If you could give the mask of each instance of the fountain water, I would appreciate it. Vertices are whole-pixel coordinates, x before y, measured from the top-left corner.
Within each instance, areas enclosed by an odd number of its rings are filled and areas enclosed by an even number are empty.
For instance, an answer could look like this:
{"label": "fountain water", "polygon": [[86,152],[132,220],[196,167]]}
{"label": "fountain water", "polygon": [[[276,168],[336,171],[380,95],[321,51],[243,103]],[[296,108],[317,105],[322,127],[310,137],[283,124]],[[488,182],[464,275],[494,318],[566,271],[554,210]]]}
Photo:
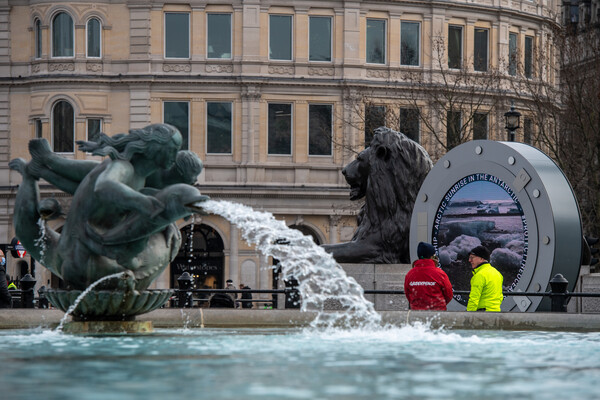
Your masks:
{"label": "fountain water", "polygon": [[598,399],[597,377],[600,366],[600,333],[481,331],[436,331],[422,325],[393,328],[346,330],[252,329],[157,329],[154,335],[120,336],[92,336],[62,335],[52,331],[32,330],[24,331],[0,330],[0,357],[3,367],[0,376],[0,385],[11,400],[42,398],[46,400],[161,399],[166,397],[263,400],[268,399],[289,400],[308,399],[348,400],[359,399],[499,399],[510,398],[534,400],[559,399]]}
{"label": "fountain water", "polygon": [[[344,271],[322,247],[316,245],[311,237],[303,235],[300,231],[288,228],[283,221],[276,220],[271,213],[256,211],[249,207],[225,201],[208,200],[196,205],[204,211],[220,215],[240,228],[243,236],[250,244],[255,244],[260,252],[280,260],[284,279],[296,278],[299,283],[298,289],[302,299],[302,310],[315,310],[319,312],[317,318],[312,322],[313,326],[328,327],[339,325],[357,325],[365,327],[374,327],[380,325],[381,317],[374,309],[373,304],[365,299],[362,287],[352,278],[347,276]],[[326,299],[339,302],[342,310],[338,312],[323,312]]]}

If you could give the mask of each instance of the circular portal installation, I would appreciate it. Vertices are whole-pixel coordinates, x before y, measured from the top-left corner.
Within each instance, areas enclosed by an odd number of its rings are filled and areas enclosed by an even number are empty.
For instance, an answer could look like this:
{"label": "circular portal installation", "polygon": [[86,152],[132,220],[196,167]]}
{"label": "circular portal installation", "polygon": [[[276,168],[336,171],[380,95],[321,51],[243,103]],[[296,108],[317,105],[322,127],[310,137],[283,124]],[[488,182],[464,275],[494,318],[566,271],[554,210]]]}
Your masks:
{"label": "circular portal installation", "polygon": [[[573,289],[578,276],[581,257],[582,231],[578,207],[570,185],[562,172],[551,159],[537,149],[521,143],[486,141],[473,141],[454,148],[438,161],[423,183],[412,213],[410,240],[411,259],[417,259],[416,250],[419,240],[433,243],[440,258],[440,266],[448,275],[455,290],[469,290],[472,270],[468,260],[468,251],[478,245],[485,245],[491,252],[490,261],[504,276],[504,291],[517,292],[540,292],[549,290],[548,281],[557,273],[562,273],[570,282],[569,290]],[[517,309],[521,311],[547,310],[550,301],[537,296],[507,296],[502,305],[502,311]],[[464,310],[469,296],[457,295],[447,307],[451,310]]]}

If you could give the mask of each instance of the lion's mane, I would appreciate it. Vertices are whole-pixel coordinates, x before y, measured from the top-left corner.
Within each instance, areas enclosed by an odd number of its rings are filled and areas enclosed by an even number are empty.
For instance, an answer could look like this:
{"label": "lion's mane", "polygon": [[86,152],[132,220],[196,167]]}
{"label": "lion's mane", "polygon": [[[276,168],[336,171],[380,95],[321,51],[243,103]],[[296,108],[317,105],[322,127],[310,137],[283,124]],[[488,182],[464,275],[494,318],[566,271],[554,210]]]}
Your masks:
{"label": "lion's mane", "polygon": [[351,242],[325,246],[328,251],[332,252],[338,262],[347,263],[379,263],[383,264],[410,263],[409,244],[409,233],[412,210],[420,188],[433,163],[424,148],[401,133],[383,127],[375,130],[370,147],[364,150],[357,159],[345,167],[343,173],[355,191],[353,200],[365,196],[365,201],[357,217],[358,227]]}

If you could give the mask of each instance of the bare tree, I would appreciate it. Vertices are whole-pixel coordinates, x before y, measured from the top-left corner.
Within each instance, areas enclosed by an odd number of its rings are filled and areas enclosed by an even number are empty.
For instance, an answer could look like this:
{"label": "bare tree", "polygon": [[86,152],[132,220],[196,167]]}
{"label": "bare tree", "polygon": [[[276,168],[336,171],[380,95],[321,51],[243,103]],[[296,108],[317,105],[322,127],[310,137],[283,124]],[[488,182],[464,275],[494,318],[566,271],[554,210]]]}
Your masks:
{"label": "bare tree", "polygon": [[[535,50],[533,65],[533,74],[528,74],[524,65],[518,65],[518,77],[512,81],[512,87],[515,94],[520,97],[520,104],[526,121],[530,120],[533,126],[532,132],[524,132],[524,135],[532,134],[532,143],[548,153],[567,176],[577,196],[585,232],[596,237],[600,234],[599,220],[600,214],[600,33],[599,27],[591,27],[584,31],[574,31],[567,27],[554,27],[548,40],[548,46]],[[554,75],[560,79],[560,87],[555,86],[550,79],[542,79]],[[556,60],[555,65],[544,62],[549,56]],[[524,129],[529,129],[525,123]]]}
{"label": "bare tree", "polygon": [[[426,68],[404,68],[398,71],[388,71],[388,79],[379,85],[371,84],[368,88],[348,86],[345,98],[346,106],[352,108],[352,112],[345,114],[353,117],[343,119],[343,123],[365,134],[365,146],[369,143],[373,130],[378,127],[384,125],[401,132],[425,145],[434,159],[438,158],[457,145],[476,138],[487,138],[499,106],[504,106],[501,87],[503,75],[499,69],[479,60],[461,60],[460,64],[449,68],[449,60],[446,41],[441,35],[433,39],[431,66]],[[475,65],[479,71],[473,70]]]}

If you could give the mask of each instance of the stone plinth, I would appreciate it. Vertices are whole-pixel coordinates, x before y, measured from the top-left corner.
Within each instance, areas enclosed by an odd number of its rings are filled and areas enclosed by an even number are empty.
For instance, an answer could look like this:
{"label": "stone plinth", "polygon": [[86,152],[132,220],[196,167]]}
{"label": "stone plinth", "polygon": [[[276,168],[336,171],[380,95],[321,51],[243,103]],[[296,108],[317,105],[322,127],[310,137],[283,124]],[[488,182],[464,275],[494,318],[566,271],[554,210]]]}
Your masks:
{"label": "stone plinth", "polygon": [[[340,264],[348,276],[352,277],[362,286],[364,290],[403,290],[404,280],[406,275],[411,268],[411,264]],[[403,311],[408,310],[408,302],[404,295],[370,294],[364,296],[375,305],[375,309],[379,311]],[[332,310],[336,307],[332,305],[328,305]]]}
{"label": "stone plinth", "polygon": [[[587,275],[583,275],[581,278],[581,291],[584,292],[596,293],[600,293],[600,273],[592,273]],[[600,297],[585,297],[581,299],[581,312],[586,313],[600,313]]]}

